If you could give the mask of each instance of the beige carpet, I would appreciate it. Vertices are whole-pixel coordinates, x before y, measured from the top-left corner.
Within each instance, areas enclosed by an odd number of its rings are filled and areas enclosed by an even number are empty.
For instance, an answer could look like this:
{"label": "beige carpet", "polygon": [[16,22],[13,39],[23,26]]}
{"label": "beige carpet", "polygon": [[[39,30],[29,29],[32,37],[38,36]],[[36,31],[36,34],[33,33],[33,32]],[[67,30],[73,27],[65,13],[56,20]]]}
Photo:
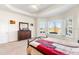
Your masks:
{"label": "beige carpet", "polygon": [[26,49],[27,45],[27,40],[22,40],[24,41],[13,42],[4,44],[0,44],[0,55],[27,55]]}

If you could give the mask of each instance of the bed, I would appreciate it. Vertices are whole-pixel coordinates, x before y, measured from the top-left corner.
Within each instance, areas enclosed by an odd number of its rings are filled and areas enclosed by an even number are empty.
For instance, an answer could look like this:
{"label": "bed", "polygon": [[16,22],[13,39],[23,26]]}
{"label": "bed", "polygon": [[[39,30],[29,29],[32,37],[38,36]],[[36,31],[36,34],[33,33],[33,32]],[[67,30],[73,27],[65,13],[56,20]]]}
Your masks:
{"label": "bed", "polygon": [[[78,54],[79,56],[79,44],[70,43],[68,44],[67,45],[68,41],[65,45],[64,41],[62,42],[61,42],[58,40],[54,38],[42,38],[38,39],[38,38],[30,42],[27,50],[28,52],[28,54],[35,55],[73,55]],[[62,40],[61,39],[61,41],[62,41]]]}

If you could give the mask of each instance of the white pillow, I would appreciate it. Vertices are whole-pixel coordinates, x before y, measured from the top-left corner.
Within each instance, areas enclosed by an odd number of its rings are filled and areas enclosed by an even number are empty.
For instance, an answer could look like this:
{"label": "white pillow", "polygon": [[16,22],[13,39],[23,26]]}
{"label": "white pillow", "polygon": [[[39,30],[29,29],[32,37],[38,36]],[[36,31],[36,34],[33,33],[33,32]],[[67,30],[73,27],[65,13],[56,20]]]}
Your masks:
{"label": "white pillow", "polygon": [[57,46],[55,47],[61,49],[68,51],[71,51],[71,48],[66,46],[55,43],[51,45]]}
{"label": "white pillow", "polygon": [[68,51],[57,48],[54,49],[64,53],[65,54],[70,54],[70,52]]}
{"label": "white pillow", "polygon": [[79,52],[79,48],[71,48],[72,50],[72,52]]}
{"label": "white pillow", "polygon": [[38,47],[36,46],[40,45],[40,43],[34,41],[29,44],[35,47]]}

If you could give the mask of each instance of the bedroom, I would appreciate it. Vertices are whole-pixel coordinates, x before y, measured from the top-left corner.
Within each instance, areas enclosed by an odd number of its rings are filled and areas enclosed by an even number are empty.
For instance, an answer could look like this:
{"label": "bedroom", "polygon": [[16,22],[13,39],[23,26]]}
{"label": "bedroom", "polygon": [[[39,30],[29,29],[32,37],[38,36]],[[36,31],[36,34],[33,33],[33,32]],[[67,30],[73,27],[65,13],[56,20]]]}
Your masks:
{"label": "bedroom", "polygon": [[[27,55],[28,53],[37,54],[35,55],[41,54],[38,50],[37,52],[34,48],[35,51],[33,51],[33,47],[31,45],[30,47],[32,48],[27,47],[28,40],[33,41],[33,39],[42,39],[52,41],[56,43],[58,43],[57,46],[65,49],[67,50],[63,53],[63,55],[66,51],[68,55],[69,54],[79,54],[78,51],[79,42],[78,38],[79,39],[78,33],[79,27],[78,29],[79,21],[79,6],[78,4],[74,5],[76,4],[34,4],[36,5],[32,4],[0,4],[0,29],[1,27],[0,31],[1,35],[0,33],[0,54],[16,54],[14,55],[18,54],[22,54],[20,55],[24,54]],[[23,31],[28,30],[28,28],[31,32],[30,37],[31,35],[31,37],[27,39],[27,38],[23,36],[23,38],[24,40],[19,41],[18,38],[18,32],[20,29],[20,27],[21,27]],[[24,23],[20,26],[19,25],[20,22],[22,22]],[[32,44],[32,41],[30,45],[35,43],[33,42]],[[27,49],[30,50],[30,52],[27,51]],[[28,23],[28,25],[26,24],[25,26],[25,23]],[[63,47],[62,45],[63,45],[65,46]],[[78,48],[75,48],[76,46]],[[14,50],[13,51],[13,52],[10,51]],[[49,52],[48,56],[50,54]],[[23,34],[24,36],[25,34]],[[25,36],[29,36],[27,35]],[[61,44],[59,43],[63,43]],[[55,43],[54,45],[56,45]],[[74,48],[72,48],[73,46]],[[60,53],[59,55],[61,55]],[[21,39],[21,36],[20,37]],[[36,44],[35,45],[36,47]],[[31,51],[32,50],[32,53]]]}

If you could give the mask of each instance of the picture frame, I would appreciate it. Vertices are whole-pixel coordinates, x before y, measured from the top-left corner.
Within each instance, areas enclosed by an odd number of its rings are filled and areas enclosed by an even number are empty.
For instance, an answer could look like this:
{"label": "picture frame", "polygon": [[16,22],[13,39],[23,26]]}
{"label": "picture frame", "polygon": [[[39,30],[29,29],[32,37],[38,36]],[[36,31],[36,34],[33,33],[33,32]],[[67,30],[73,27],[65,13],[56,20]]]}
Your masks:
{"label": "picture frame", "polygon": [[10,24],[15,24],[17,22],[14,20],[10,20]]}

